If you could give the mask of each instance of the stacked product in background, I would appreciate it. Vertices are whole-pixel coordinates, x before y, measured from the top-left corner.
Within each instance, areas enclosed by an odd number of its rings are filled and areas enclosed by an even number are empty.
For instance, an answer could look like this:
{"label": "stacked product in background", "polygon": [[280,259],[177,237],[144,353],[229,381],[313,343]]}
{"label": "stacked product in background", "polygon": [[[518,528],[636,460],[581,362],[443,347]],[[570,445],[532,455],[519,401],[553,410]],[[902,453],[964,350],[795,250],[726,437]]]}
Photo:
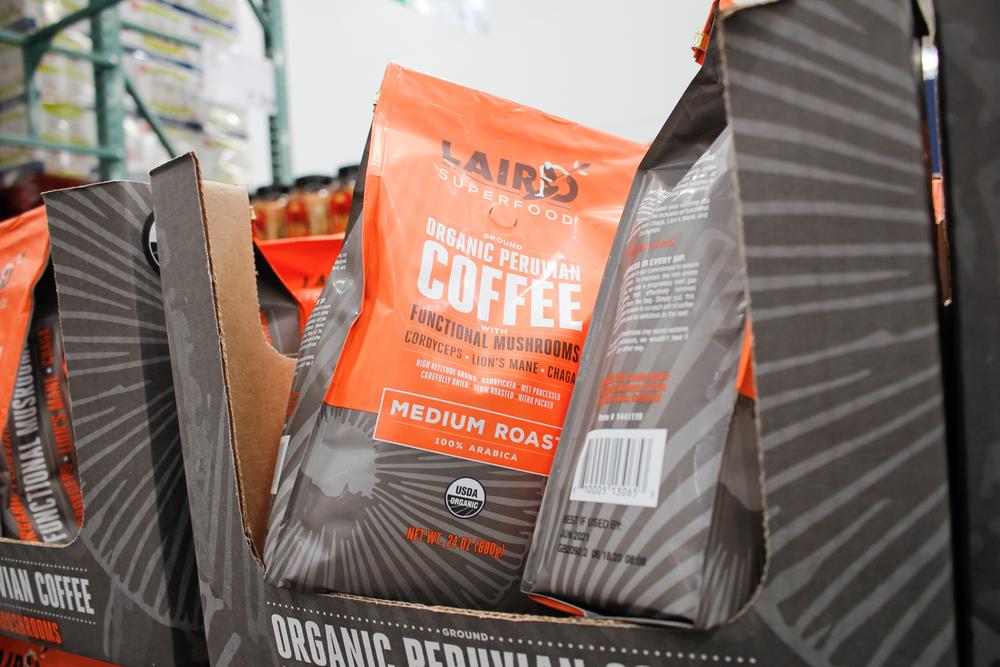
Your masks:
{"label": "stacked product in background", "polygon": [[678,622],[704,629],[732,620],[761,584],[766,552],[759,458],[755,426],[746,291],[731,134],[728,129],[717,52],[710,50],[703,66],[641,163],[612,251],[581,362],[581,374],[571,402],[536,527],[524,579],[524,591],[580,613]]}
{"label": "stacked product in background", "polygon": [[0,223],[0,423],[2,427],[3,456],[0,460],[0,494],[3,498],[2,533],[4,537],[49,543],[67,543],[76,535],[83,520],[83,501],[77,473],[60,325],[57,307],[54,279],[49,260],[49,237],[44,209],[39,208]]}
{"label": "stacked product in background", "polygon": [[40,27],[54,23],[72,12],[82,8],[88,0],[0,0],[0,24],[7,28],[20,31]]}
{"label": "stacked product in background", "polygon": [[[120,32],[125,72],[153,113],[157,116],[177,151],[197,150],[207,178],[230,183],[246,183],[249,154],[245,113],[237,107],[211,103],[205,98],[201,71],[203,59],[234,48],[237,42],[238,0],[195,0],[168,2],[161,0],[124,0],[117,6],[125,27]],[[53,53],[45,54],[34,75],[39,100],[30,109],[26,97],[22,49],[0,44],[0,134],[28,136],[29,113],[41,140],[91,147],[97,144],[92,63]],[[28,169],[39,169],[48,174],[92,181],[97,175],[97,157],[67,152],[0,146],[0,176],[11,182],[16,174]],[[0,27],[25,33],[53,23],[86,4],[84,0],[6,0],[0,3]],[[128,169],[131,176],[144,179],[150,169],[169,157],[146,121],[138,116],[131,97],[126,95],[125,137]],[[89,23],[84,20],[58,33],[52,44],[77,51],[90,52]],[[199,49],[126,27],[131,24],[199,44]]]}
{"label": "stacked product in background", "polygon": [[[238,40],[238,0],[187,0],[183,2],[166,2],[162,0],[125,0],[119,5],[122,21],[196,43],[201,47],[196,48],[146,33],[125,28],[121,33],[126,73],[150,109],[160,121],[177,152],[197,151],[206,178],[226,183],[246,183],[249,152],[245,112],[235,105],[221,105],[205,99],[202,72],[203,59],[234,48]],[[133,109],[126,117],[125,130],[129,173],[136,177],[145,178],[149,170],[169,157],[147,122],[139,117]]]}
{"label": "stacked product in background", "polygon": [[328,219],[332,193],[335,189],[333,178],[325,175],[310,175],[296,179],[289,204],[286,221],[289,236],[311,236],[331,233]]}
{"label": "stacked product in background", "polygon": [[278,453],[264,556],[268,580],[275,585],[485,610],[517,611],[533,607],[518,589],[528,541],[576,375],[580,350],[627,191],[645,147],[486,94],[390,65],[381,89],[371,133],[370,154],[356,192],[364,204],[354,207],[347,237],[307,327],[292,389],[289,420]]}
{"label": "stacked product in background", "polygon": [[329,218],[330,232],[335,234],[340,233],[346,233],[353,204],[353,195],[359,171],[359,165],[346,165],[339,168],[336,180],[336,187],[331,196],[329,212]]}
{"label": "stacked product in background", "polygon": [[254,235],[256,239],[267,240],[326,235],[342,235],[346,230],[353,200],[353,192],[358,170],[356,164],[340,167],[337,176],[314,175],[301,177],[296,180],[294,188],[276,185],[265,186],[258,189],[250,200],[254,213]]}
{"label": "stacked product in background", "polygon": [[268,185],[257,189],[250,198],[253,235],[255,239],[271,240],[285,238],[287,234],[287,217],[288,195],[291,189],[286,186],[276,185]]}
{"label": "stacked product in background", "polygon": [[[90,62],[48,52],[37,67],[34,79],[38,94],[37,103],[29,108],[25,83],[22,50],[18,47],[0,44],[0,134],[28,136],[29,120],[35,124],[39,138],[48,141],[93,148],[97,142],[94,108],[93,66]],[[43,151],[20,147],[0,146],[0,182],[12,181],[24,169],[40,169],[50,174],[78,179],[91,179],[96,173],[98,158],[64,151]],[[85,0],[1,0],[0,5],[0,27],[23,33],[54,23],[85,4]],[[56,34],[53,45],[79,51],[90,51],[91,45],[85,21]]]}

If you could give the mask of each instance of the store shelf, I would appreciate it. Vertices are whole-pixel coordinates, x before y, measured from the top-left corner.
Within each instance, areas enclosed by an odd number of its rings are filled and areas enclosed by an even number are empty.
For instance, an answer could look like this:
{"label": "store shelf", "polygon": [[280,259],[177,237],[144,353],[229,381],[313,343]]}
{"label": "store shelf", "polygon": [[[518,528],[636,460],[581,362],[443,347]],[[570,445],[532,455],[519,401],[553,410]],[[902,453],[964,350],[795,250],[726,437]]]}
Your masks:
{"label": "store shelf", "polygon": [[[8,29],[0,29],[0,43],[21,49],[24,74],[24,97],[27,108],[27,135],[0,134],[0,145],[46,151],[62,151],[99,158],[99,175],[102,180],[124,178],[127,174],[124,122],[126,113],[124,102],[126,94],[134,101],[136,113],[148,123],[165,151],[173,158],[178,152],[157,115],[143,97],[135,83],[126,76],[123,65],[123,49],[120,36],[123,29],[193,49],[200,49],[200,44],[193,40],[130,21],[121,21],[116,6],[121,0],[90,0],[89,4],[53,23],[24,34]],[[90,62],[94,68],[94,106],[97,128],[97,144],[90,146],[50,140],[41,136],[32,111],[38,107],[40,98],[35,76],[43,57],[49,53]],[[291,181],[290,150],[281,1],[277,0],[246,1],[262,27],[265,55],[272,63],[275,71],[276,111],[269,117],[270,157],[274,182],[285,185]],[[63,31],[89,20],[93,48],[89,52],[52,44],[53,39]]]}

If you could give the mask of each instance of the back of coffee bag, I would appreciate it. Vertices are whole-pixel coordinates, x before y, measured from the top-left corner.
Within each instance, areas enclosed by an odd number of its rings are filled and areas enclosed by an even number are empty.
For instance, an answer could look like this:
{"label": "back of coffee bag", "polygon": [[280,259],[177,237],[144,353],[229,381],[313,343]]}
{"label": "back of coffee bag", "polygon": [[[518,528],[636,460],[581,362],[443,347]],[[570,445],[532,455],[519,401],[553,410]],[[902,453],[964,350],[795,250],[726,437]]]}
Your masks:
{"label": "back of coffee bag", "polygon": [[733,151],[713,52],[640,164],[609,261],[581,364],[581,374],[570,407],[535,531],[522,588],[529,593],[592,614],[673,621],[705,627],[732,618],[757,585],[763,561],[763,533],[752,400],[738,398],[738,380],[747,373],[747,313],[737,200],[733,178]]}
{"label": "back of coffee bag", "polygon": [[[278,463],[265,554],[268,580],[274,584],[352,593],[391,599],[483,609],[518,610],[529,604],[518,588],[527,543],[577,371],[581,346],[618,218],[642,147],[479,92],[390,65],[380,93],[361,188],[363,202],[304,335],[290,417]],[[325,378],[322,396],[302,377]]]}

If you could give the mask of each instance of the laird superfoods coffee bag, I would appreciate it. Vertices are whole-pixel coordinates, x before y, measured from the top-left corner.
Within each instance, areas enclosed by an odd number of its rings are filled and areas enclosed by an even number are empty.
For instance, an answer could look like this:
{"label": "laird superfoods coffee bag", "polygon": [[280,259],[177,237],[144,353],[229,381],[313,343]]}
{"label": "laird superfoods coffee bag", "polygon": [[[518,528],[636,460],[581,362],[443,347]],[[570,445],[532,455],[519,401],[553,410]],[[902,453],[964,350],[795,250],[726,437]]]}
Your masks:
{"label": "laird superfoods coffee bag", "polygon": [[539,516],[524,577],[524,591],[579,613],[678,622],[704,629],[730,620],[748,603],[759,584],[765,558],[763,518],[750,363],[746,297],[732,149],[714,51],[709,53],[706,63],[657,137],[639,168],[610,257],[581,364],[581,370]]}
{"label": "laird superfoods coffee bag", "polygon": [[0,419],[4,457],[0,461],[0,481],[3,496],[2,537],[51,543],[68,543],[76,534],[83,517],[83,504],[77,474],[54,280],[49,263],[49,238],[44,209],[39,208],[0,223]]}
{"label": "laird superfoods coffee bag", "polygon": [[268,580],[274,584],[480,609],[520,609],[528,602],[518,589],[526,548],[576,376],[584,335],[628,187],[644,148],[516,104],[392,65],[386,72],[375,114],[353,218],[345,244],[304,334],[287,426],[277,464],[265,554]]}

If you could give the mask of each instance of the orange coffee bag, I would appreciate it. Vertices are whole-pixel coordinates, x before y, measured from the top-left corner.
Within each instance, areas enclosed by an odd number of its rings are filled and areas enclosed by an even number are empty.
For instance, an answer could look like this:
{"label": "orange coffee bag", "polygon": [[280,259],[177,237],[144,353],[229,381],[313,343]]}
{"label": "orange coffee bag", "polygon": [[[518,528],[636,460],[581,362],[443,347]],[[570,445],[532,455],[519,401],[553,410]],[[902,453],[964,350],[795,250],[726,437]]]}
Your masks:
{"label": "orange coffee bag", "polygon": [[0,492],[3,500],[2,525],[4,537],[48,543],[67,543],[75,536],[83,517],[83,503],[77,473],[64,359],[54,280],[49,261],[49,235],[44,209],[40,207],[0,223],[0,440],[3,446],[3,456],[0,460]]}
{"label": "orange coffee bag", "polygon": [[274,584],[481,609],[518,609],[528,604],[517,589],[524,557],[575,379],[581,350],[607,257],[643,146],[603,134],[523,106],[391,65],[383,83],[370,138],[347,239],[305,332],[276,474],[265,556],[269,580]]}

